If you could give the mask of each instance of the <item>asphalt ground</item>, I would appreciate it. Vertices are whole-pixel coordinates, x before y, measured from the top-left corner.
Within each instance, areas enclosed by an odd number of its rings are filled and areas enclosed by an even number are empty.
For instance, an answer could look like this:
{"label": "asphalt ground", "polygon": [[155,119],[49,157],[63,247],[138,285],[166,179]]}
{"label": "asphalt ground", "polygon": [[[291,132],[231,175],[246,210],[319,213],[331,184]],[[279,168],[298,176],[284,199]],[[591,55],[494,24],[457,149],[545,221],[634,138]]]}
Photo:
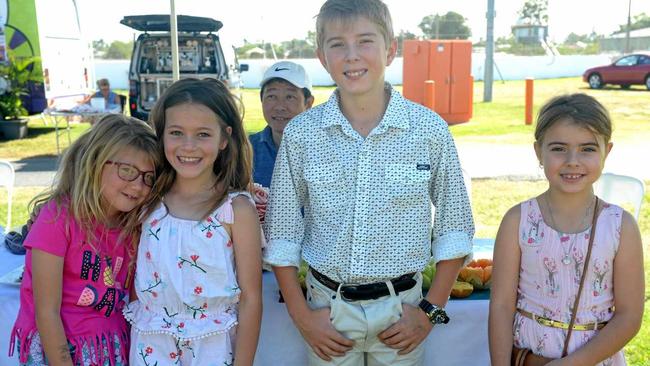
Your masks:
{"label": "asphalt ground", "polygon": [[[462,143],[457,145],[459,157],[464,170],[473,178],[492,178],[522,180],[537,180],[544,179],[543,172],[538,163],[532,146],[518,145],[507,145]],[[607,159],[604,171],[619,174],[633,176],[643,180],[650,180],[650,141],[648,144],[626,145],[615,145]],[[59,160],[54,156],[11,161],[16,171],[15,186],[21,187],[32,186],[49,186],[53,181]]]}

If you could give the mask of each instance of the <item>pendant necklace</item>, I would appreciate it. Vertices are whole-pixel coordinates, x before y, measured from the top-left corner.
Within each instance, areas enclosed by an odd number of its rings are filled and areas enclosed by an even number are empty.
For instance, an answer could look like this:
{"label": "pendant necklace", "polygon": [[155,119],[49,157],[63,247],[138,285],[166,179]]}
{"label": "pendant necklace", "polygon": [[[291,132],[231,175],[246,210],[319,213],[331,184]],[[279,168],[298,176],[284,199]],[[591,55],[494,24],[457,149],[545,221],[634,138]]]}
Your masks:
{"label": "pendant necklace", "polygon": [[[569,245],[568,250],[565,251],[562,245],[565,241],[570,239],[562,240],[565,238],[565,234],[559,230],[554,218],[553,212],[547,194],[544,198],[551,220],[554,229],[558,231],[560,237],[561,247],[564,255],[561,261],[564,265],[569,265],[572,263],[572,259],[570,255],[577,240],[577,238],[580,232],[574,233],[570,244]],[[584,228],[586,224],[587,219],[591,211],[591,201],[585,209],[585,214],[581,223],[580,228]],[[570,234],[566,234],[567,236]]]}

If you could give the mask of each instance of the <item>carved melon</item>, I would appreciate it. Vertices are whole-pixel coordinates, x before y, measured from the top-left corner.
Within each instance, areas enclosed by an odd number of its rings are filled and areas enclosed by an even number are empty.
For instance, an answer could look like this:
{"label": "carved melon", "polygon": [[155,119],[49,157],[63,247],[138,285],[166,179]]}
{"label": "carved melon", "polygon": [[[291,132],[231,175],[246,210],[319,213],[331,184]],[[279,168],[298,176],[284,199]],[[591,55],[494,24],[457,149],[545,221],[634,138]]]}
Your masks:
{"label": "carved melon", "polygon": [[455,281],[451,291],[451,297],[457,298],[461,298],[468,297],[473,291],[474,287],[470,283],[461,281]]}
{"label": "carved melon", "polygon": [[458,280],[471,283],[476,289],[486,289],[490,287],[492,270],[492,260],[488,259],[472,260],[467,266],[462,268],[459,273]]}

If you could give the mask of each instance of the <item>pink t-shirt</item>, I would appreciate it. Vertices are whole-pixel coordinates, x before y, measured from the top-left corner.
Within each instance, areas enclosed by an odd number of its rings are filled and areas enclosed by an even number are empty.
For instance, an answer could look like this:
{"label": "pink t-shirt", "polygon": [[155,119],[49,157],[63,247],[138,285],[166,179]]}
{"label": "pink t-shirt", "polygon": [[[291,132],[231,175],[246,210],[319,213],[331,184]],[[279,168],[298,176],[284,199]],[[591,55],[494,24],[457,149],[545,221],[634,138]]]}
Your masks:
{"label": "pink t-shirt", "polygon": [[[108,341],[111,365],[115,351],[112,347],[115,336],[120,339],[120,355],[128,355],[128,333],[127,324],[121,313],[127,291],[124,286],[127,279],[129,257],[125,246],[118,242],[120,229],[107,229],[102,225],[95,225],[94,240],[92,247],[87,241],[86,235],[64,206],[58,216],[53,201],[43,206],[25,241],[26,255],[25,268],[20,291],[20,309],[11,337],[10,356],[17,338],[20,343],[20,362],[26,362],[32,337],[36,330],[32,278],[32,250],[37,249],[64,258],[62,285],[61,318],[68,342],[79,351],[85,344],[97,351],[101,348],[99,342],[102,338]],[[75,358],[81,357],[81,352],[76,352]]]}

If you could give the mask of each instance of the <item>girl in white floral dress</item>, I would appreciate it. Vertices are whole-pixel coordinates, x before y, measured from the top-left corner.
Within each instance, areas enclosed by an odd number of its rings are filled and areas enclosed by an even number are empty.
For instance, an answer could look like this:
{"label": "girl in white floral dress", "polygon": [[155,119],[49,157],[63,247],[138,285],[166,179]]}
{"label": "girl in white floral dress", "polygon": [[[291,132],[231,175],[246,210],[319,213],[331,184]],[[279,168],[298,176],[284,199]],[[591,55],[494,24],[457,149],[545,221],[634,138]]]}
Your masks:
{"label": "girl in white floral dress", "polygon": [[250,150],[237,104],[225,85],[215,80],[184,79],[173,84],[163,95],[151,113],[165,162],[153,192],[154,199],[143,225],[137,260],[134,294],[137,298],[124,309],[124,316],[132,323],[130,357],[130,365],[252,365],[258,340],[261,318],[261,231],[255,206],[247,190],[251,185]]}
{"label": "girl in white floral dress", "polygon": [[[549,183],[547,191],[510,209],[502,221],[495,244],[492,291],[490,306],[489,334],[492,365],[511,365],[512,346],[530,349],[534,355],[555,359],[546,365],[626,365],[622,348],[639,330],[643,311],[644,279],[641,238],[637,224],[631,215],[617,206],[600,201],[594,194],[592,185],[600,176],[607,156],[611,149],[611,121],[605,108],[592,97],[581,93],[553,98],[540,110],[535,135],[535,151]],[[591,255],[586,271],[584,287],[580,296],[575,322],[568,346],[568,356],[561,357],[585,262],[594,214],[597,219]]]}

